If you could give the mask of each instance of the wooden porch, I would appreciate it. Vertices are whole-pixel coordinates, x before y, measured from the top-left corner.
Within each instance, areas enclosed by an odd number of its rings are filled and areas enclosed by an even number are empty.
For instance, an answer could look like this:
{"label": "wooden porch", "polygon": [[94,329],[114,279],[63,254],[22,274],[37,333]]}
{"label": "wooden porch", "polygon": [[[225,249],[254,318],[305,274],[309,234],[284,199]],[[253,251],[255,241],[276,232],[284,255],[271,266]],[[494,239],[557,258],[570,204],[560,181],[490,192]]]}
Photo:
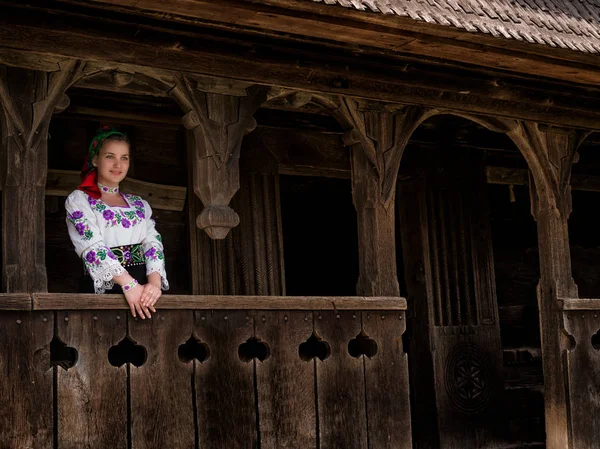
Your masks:
{"label": "wooden porch", "polygon": [[394,449],[412,447],[407,356],[403,352],[401,339],[405,328],[406,300],[399,298],[165,296],[152,320],[133,320],[121,295],[40,294],[0,295],[0,345],[2,352],[0,359],[0,422],[12,424],[0,426],[0,447],[5,448],[209,448],[342,448],[356,445]]}

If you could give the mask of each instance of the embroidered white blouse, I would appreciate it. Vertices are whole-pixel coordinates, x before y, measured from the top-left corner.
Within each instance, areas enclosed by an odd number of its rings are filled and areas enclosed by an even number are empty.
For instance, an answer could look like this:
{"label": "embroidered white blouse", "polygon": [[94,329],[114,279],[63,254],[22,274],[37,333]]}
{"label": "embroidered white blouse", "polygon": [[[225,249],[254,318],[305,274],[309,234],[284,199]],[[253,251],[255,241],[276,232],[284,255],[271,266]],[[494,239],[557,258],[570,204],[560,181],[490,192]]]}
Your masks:
{"label": "embroidered white blouse", "polygon": [[68,197],[65,203],[67,215],[66,220],[70,238],[78,255],[83,261],[94,282],[95,293],[103,293],[114,286],[113,277],[123,274],[126,271],[109,248],[124,245],[141,244],[144,253],[147,274],[158,272],[161,277],[162,290],[167,290],[169,286],[166,274],[162,240],[155,227],[155,222],[151,219],[152,211],[148,203],[139,196],[128,194],[121,194],[130,207],[118,206],[109,206],[100,199],[96,200],[81,190],[75,190]]}

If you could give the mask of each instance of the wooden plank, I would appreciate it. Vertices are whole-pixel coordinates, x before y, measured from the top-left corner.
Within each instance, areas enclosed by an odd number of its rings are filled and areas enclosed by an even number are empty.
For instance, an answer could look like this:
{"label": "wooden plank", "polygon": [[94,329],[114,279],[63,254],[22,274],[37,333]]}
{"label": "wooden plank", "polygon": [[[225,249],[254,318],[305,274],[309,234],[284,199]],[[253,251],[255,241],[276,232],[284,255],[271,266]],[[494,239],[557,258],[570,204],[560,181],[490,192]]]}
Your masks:
{"label": "wooden plank", "polygon": [[[396,51],[401,47],[403,53],[447,59],[463,63],[476,64],[533,74],[544,73],[548,76],[571,81],[580,77],[588,83],[597,83],[597,74],[592,59],[581,53],[539,45],[533,46],[514,40],[501,40],[482,33],[470,33],[453,27],[430,25],[392,14],[367,13],[349,8],[333,8],[327,5],[289,0],[270,0],[241,6],[233,1],[216,1],[180,0],[166,5],[159,0],[145,0],[134,2],[127,0],[99,0],[103,8],[110,8],[119,10],[123,7],[135,7],[138,13],[151,16],[169,14],[172,20],[196,23],[204,21],[221,22],[222,26],[260,28],[262,33],[276,32],[330,40],[358,46],[375,47],[383,51]],[[573,61],[566,65],[563,60]]]}
{"label": "wooden plank", "polygon": [[256,335],[269,344],[271,350],[270,357],[263,362],[256,365],[260,429],[261,433],[261,448],[266,449],[292,448],[317,449],[316,410],[314,382],[315,359],[303,361],[299,356],[299,346],[309,338],[313,331],[313,312],[284,312],[270,311],[257,314]]}
{"label": "wooden plank", "polygon": [[0,449],[51,449],[53,445],[53,372],[50,360],[50,344],[53,334],[53,314],[48,312],[37,313],[25,312],[1,312],[0,318],[0,394]]}
{"label": "wooden plank", "polygon": [[370,357],[364,357],[368,423],[368,437],[370,447],[380,449],[412,449],[411,414],[409,396],[408,357],[403,351],[402,344],[402,335],[406,328],[404,312],[380,312],[374,313],[362,312],[362,320],[364,332],[377,343],[377,355]]}
{"label": "wooden plank", "polygon": [[178,356],[178,348],[189,339],[193,331],[193,312],[185,311],[158,311],[151,319],[141,320],[129,320],[129,334],[134,341],[146,349],[148,360],[140,367],[130,366],[131,418],[131,429],[132,447],[138,449],[162,449],[168,447],[184,449],[193,449],[195,444],[194,401],[192,384],[194,367],[193,363],[183,363]]}
{"label": "wooden plank", "polygon": [[[264,49],[255,44],[257,57],[248,58],[247,41],[225,47],[217,42],[210,42],[208,34],[201,40],[193,36],[170,35],[158,30],[146,34],[144,39],[113,34],[117,26],[94,27],[85,17],[53,16],[52,27],[39,26],[44,13],[19,14],[7,9],[0,20],[0,38],[4,46],[55,55],[58,47],[61,54],[74,58],[101,60],[111,59],[113,63],[135,64],[141,71],[143,66],[171,69],[177,66],[179,70],[202,75],[219,76],[251,82],[319,92],[347,95],[377,100],[418,104],[450,111],[461,111],[465,113],[494,115],[555,124],[598,129],[597,100],[589,97],[591,91],[570,90],[568,96],[562,87],[555,84],[507,77],[503,74],[489,74],[439,66],[420,61],[392,60],[382,69],[381,63],[368,60],[368,55],[346,59],[339,53],[334,54],[321,48],[311,54],[309,64],[305,53],[296,53],[288,44],[275,51],[272,46]],[[81,35],[91,36],[98,45],[92,46],[86,45]],[[181,58],[181,47],[186,47],[186,58]],[[156,50],[161,51],[161,58],[156,58]],[[540,95],[542,89],[549,95]]]}
{"label": "wooden plank", "polygon": [[0,310],[4,311],[13,310],[32,310],[32,299],[31,295],[23,293],[25,294],[0,294]]}
{"label": "wooden plank", "polygon": [[[155,306],[159,309],[189,309],[210,310],[214,309],[231,310],[378,310],[407,310],[406,299],[399,297],[315,297],[271,296],[183,295],[164,295]],[[33,294],[33,310],[90,310],[129,309],[123,295],[72,294],[66,293],[51,293],[47,294]]]}
{"label": "wooden plank", "polygon": [[570,419],[571,425],[572,445],[573,449],[586,449],[596,446],[600,433],[595,418],[600,412],[600,377],[589,373],[598,373],[600,369],[600,360],[598,356],[598,333],[600,329],[600,318],[596,310],[580,312],[568,311],[563,312],[565,330],[567,334],[563,351],[566,360],[568,381],[569,381],[568,393],[571,404],[585,404],[585,407],[572,406]]}
{"label": "wooden plank", "polygon": [[196,312],[195,334],[210,348],[210,357],[203,363],[196,363],[196,379],[197,421],[199,441],[198,447],[205,449],[220,449],[224,448],[253,449],[259,446],[257,440],[254,378],[254,363],[240,360],[238,347],[254,335],[254,318],[244,312],[218,311]]}
{"label": "wooden plank", "polygon": [[580,298],[558,298],[558,305],[560,309],[565,310],[600,310],[600,299]]}
{"label": "wooden plank", "polygon": [[320,449],[367,449],[367,431],[364,368],[362,359],[352,357],[348,351],[348,343],[361,332],[360,314],[339,310],[335,312],[327,311],[315,312],[315,332],[325,341],[329,343],[331,350],[331,356],[322,362],[317,360],[317,385]]}
{"label": "wooden plank", "polygon": [[80,311],[76,312],[57,312],[57,337],[68,346],[77,350],[77,360],[74,366],[66,370],[59,366],[57,372],[58,448],[68,449],[102,447],[120,449],[127,449],[127,424],[128,420],[127,401],[127,366],[115,367],[109,363],[108,355],[110,348],[118,344],[127,335],[125,311]]}
{"label": "wooden plank", "polygon": [[[120,184],[123,191],[141,196],[148,201],[152,209],[165,210],[182,211],[184,207],[187,191],[185,187],[162,185],[127,178]],[[46,195],[67,197],[81,182],[79,172],[67,170],[49,169],[46,187]]]}

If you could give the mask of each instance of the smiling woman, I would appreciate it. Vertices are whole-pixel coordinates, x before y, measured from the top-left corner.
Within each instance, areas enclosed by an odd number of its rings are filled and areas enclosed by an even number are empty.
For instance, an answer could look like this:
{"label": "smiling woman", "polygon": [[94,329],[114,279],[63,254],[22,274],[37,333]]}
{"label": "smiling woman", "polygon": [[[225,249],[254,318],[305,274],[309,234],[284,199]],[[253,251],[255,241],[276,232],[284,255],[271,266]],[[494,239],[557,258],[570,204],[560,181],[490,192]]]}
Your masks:
{"label": "smiling woman", "polygon": [[162,239],[156,229],[149,204],[138,196],[120,192],[119,183],[126,177],[130,164],[130,144],[126,135],[116,130],[105,127],[98,132],[91,142],[82,172],[82,184],[66,199],[67,223],[70,237],[77,253],[82,258],[85,273],[80,283],[79,293],[124,293],[134,318],[137,314],[143,319],[150,316],[155,304],[161,296],[161,289],[167,290],[169,286],[166,276]]}

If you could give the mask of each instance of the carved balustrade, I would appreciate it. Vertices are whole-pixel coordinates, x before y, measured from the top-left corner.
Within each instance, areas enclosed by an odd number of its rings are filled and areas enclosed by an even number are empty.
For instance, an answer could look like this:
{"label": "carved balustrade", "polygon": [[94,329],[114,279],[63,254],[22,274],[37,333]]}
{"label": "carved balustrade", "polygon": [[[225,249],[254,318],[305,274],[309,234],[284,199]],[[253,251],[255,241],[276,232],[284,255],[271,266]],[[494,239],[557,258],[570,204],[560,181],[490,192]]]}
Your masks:
{"label": "carved balustrade", "polygon": [[152,319],[133,319],[121,295],[37,294],[0,294],[0,417],[0,446],[15,448],[77,447],[146,448],[347,448],[412,448],[410,420],[407,356],[402,349],[406,303],[403,298],[361,298],[193,296],[165,295]]}

